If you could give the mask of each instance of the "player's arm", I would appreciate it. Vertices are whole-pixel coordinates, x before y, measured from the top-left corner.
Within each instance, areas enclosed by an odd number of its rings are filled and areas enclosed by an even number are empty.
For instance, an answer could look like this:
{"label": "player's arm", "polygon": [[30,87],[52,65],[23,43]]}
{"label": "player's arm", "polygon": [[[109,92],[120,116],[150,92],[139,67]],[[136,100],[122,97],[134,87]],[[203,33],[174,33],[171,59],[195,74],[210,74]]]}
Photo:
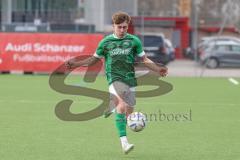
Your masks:
{"label": "player's arm", "polygon": [[89,66],[94,64],[100,60],[100,59],[94,56],[91,56],[91,57],[81,60],[72,59],[67,61],[65,64],[68,69],[72,69],[82,66]]}
{"label": "player's arm", "polygon": [[167,67],[163,66],[159,66],[153,62],[153,61],[146,57],[148,56],[144,55],[142,58],[142,60],[145,66],[147,67],[151,70],[156,72],[162,76],[163,76],[163,77],[167,75],[168,70]]}
{"label": "player's arm", "polygon": [[143,50],[141,42],[139,38],[135,37],[136,50],[137,56],[141,58],[143,63],[144,63],[146,67],[147,67],[151,70],[156,72],[162,76],[166,76],[167,74],[167,68],[163,66],[159,66],[152,61],[148,58],[147,57],[144,51]]}
{"label": "player's arm", "polygon": [[81,66],[89,66],[94,64],[100,60],[100,59],[104,57],[103,54],[103,41],[101,41],[98,46],[95,53],[94,52],[93,56],[90,57],[82,60],[78,60],[74,59],[70,60],[65,63],[67,68],[69,69],[73,69]]}

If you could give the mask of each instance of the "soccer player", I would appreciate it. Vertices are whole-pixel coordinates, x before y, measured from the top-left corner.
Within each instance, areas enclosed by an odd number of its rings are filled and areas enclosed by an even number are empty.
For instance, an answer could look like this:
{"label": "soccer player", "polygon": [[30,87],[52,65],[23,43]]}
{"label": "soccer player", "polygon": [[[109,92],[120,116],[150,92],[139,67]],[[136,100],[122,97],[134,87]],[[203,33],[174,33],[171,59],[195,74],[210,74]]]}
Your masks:
{"label": "soccer player", "polygon": [[113,34],[106,36],[99,44],[93,56],[83,60],[70,60],[65,63],[68,69],[73,69],[85,65],[91,65],[103,58],[105,59],[105,71],[107,79],[109,85],[110,99],[110,105],[104,113],[105,117],[108,117],[113,111],[115,108],[115,122],[118,132],[123,152],[126,154],[130,152],[134,147],[134,145],[129,143],[127,139],[126,128],[126,117],[133,112],[134,108],[133,108],[136,103],[135,100],[135,88],[137,84],[135,75],[134,66],[135,56],[141,57],[143,63],[150,69],[156,72],[161,76],[166,76],[167,72],[167,68],[163,66],[158,66],[153,62],[146,56],[144,51],[140,40],[135,36],[127,33],[128,28],[131,18],[127,13],[123,12],[117,12],[112,15],[113,29]]}

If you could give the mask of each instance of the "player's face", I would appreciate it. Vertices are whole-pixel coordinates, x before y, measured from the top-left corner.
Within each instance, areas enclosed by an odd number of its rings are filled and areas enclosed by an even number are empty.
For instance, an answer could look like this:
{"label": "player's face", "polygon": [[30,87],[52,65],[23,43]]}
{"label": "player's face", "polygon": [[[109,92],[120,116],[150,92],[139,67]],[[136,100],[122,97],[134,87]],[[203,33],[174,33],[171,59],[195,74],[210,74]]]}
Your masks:
{"label": "player's face", "polygon": [[127,33],[128,28],[128,24],[126,21],[120,24],[113,24],[113,30],[115,35],[119,38],[123,38],[126,33]]}

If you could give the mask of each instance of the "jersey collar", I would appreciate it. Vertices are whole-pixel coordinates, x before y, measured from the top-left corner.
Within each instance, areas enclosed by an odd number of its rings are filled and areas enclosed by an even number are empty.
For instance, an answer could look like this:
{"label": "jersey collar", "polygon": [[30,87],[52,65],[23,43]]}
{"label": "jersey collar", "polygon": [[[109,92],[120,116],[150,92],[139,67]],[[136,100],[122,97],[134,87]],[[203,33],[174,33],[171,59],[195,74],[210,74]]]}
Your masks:
{"label": "jersey collar", "polygon": [[127,32],[124,36],[125,37],[119,38],[113,33],[113,37],[117,39],[123,39],[127,36]]}

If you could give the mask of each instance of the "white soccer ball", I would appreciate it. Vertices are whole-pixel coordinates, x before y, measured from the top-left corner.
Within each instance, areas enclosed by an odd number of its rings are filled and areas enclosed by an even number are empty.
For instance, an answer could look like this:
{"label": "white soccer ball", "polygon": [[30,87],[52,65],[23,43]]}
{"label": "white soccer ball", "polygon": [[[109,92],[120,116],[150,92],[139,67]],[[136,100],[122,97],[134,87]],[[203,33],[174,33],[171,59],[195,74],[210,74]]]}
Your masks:
{"label": "white soccer ball", "polygon": [[135,132],[137,132],[141,131],[145,128],[147,119],[146,120],[146,116],[143,113],[139,112],[134,112],[130,114],[127,118],[127,124],[130,129]]}

